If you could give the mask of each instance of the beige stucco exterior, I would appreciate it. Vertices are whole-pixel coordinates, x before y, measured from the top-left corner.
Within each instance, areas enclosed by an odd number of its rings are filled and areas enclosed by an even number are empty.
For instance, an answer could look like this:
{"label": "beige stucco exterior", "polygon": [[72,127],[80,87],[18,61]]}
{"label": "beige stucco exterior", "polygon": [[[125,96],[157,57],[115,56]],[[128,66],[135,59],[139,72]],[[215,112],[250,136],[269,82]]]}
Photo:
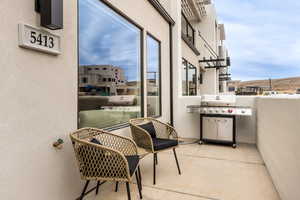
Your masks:
{"label": "beige stucco exterior", "polygon": [[[68,133],[77,129],[77,1],[64,1],[64,29],[52,32],[61,36],[62,40],[62,53],[58,57],[25,49],[18,47],[18,23],[24,23],[39,27],[39,15],[34,10],[34,1],[30,0],[19,1],[3,0],[0,7],[0,18],[3,28],[0,33],[1,38],[0,47],[1,51],[0,60],[2,71],[0,75],[1,85],[1,106],[0,125],[1,171],[0,175],[1,183],[0,194],[7,199],[42,199],[46,200],[73,199],[79,196],[83,183],[80,179]],[[132,0],[116,1],[109,1],[143,28],[145,38],[147,31],[161,40],[162,56],[162,75],[164,79],[162,86],[163,97],[162,116],[162,121],[170,121],[170,115],[169,54],[169,24],[165,21],[148,1],[136,1],[132,7]],[[64,140],[63,150],[55,150],[51,145],[59,138]],[[119,134],[130,135],[130,129],[126,128],[115,132]],[[144,64],[146,67],[146,54],[144,50]],[[19,188],[16,193],[14,188]],[[145,110],[147,105],[145,101]]]}
{"label": "beige stucco exterior", "polygon": [[182,40],[181,39],[182,53],[182,58],[183,58],[193,65],[198,67],[197,68],[199,69],[199,59],[198,57],[186,43]]}
{"label": "beige stucco exterior", "polygon": [[[63,195],[67,199],[74,199],[81,187],[77,170],[74,166],[75,162],[68,133],[76,129],[77,125],[77,12],[77,1],[64,1],[64,29],[53,33],[60,35],[62,43],[62,55],[54,56],[25,49],[18,47],[18,24],[23,23],[39,27],[39,15],[34,10],[34,0],[3,0],[0,6],[0,20],[2,27],[0,33],[0,47],[1,51],[0,60],[1,71],[0,76],[0,111],[0,154],[1,158],[0,191],[3,199],[62,199]],[[60,137],[65,141],[64,148],[60,151],[55,150],[51,144]]]}
{"label": "beige stucco exterior", "polygon": [[283,200],[295,200],[299,199],[300,195],[299,187],[300,183],[300,158],[299,143],[300,137],[299,133],[300,127],[299,121],[300,117],[300,98],[290,99],[292,98],[258,98],[257,103],[258,118],[257,123],[257,144],[260,152],[272,177],[274,183],[282,199]]}
{"label": "beige stucco exterior", "polygon": [[[0,64],[1,68],[0,79],[0,154],[1,158],[0,183],[0,195],[6,199],[29,199],[57,200],[74,199],[78,197],[84,183],[80,179],[68,133],[77,129],[77,89],[78,85],[77,46],[77,1],[64,1],[64,29],[52,32],[61,36],[62,42],[62,55],[55,56],[20,48],[18,44],[18,24],[22,22],[39,28],[39,15],[34,10],[34,1],[30,0],[17,1],[13,0],[2,0],[0,7],[0,20],[2,27],[0,34]],[[160,0],[176,23],[172,28],[173,64],[173,74],[170,74],[170,26],[147,0],[134,1],[134,6],[131,0],[109,0],[112,5],[143,28],[143,46],[146,47],[146,36],[149,32],[161,42],[162,90],[162,115],[159,119],[166,122],[171,122],[171,106],[173,106],[174,125],[180,137],[189,138],[198,138],[200,129],[199,122],[199,115],[193,115],[186,112],[186,106],[200,103],[202,94],[218,94],[218,78],[216,69],[206,70],[204,77],[204,82],[199,88],[199,96],[184,97],[181,93],[182,89],[181,81],[182,57],[201,69],[197,61],[203,57],[211,57],[202,39],[196,38],[196,46],[200,53],[200,57],[196,55],[181,38],[181,0]],[[298,149],[300,109],[299,99],[278,99],[250,97],[244,98],[238,96],[237,101],[239,105],[253,107],[254,115],[250,118],[238,119],[238,142],[257,144],[275,184],[283,200],[296,200],[300,195],[296,187],[300,184],[299,163],[300,157]],[[207,15],[199,22],[192,23],[217,53],[220,40],[218,30],[214,28],[217,17],[213,5],[207,5]],[[63,148],[58,150],[51,145],[59,138],[64,140]],[[118,134],[130,136],[130,128],[123,128],[112,132]],[[144,84],[146,80],[147,53],[143,50]],[[170,104],[170,76],[173,76],[173,105]],[[147,99],[145,95],[144,110],[147,110]],[[146,83],[143,93],[147,93]]]}

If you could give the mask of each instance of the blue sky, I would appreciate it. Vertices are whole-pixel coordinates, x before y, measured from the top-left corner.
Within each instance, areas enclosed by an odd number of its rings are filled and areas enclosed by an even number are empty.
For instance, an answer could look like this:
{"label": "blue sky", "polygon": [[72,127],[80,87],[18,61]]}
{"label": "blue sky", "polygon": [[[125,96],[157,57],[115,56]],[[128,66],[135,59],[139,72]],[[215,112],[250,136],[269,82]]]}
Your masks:
{"label": "blue sky", "polygon": [[227,36],[226,45],[229,50],[232,63],[231,72],[233,80],[251,80],[300,76],[300,20],[299,16],[300,12],[300,1],[292,0],[214,0],[217,10],[220,23],[225,23],[226,34]]}
{"label": "blue sky", "polygon": [[140,73],[137,66],[140,66],[140,29],[129,23],[124,19],[111,11],[111,10],[98,0],[81,0],[79,3],[80,12],[79,51],[79,59],[80,65],[112,65],[120,67],[124,69],[126,79],[129,81],[137,81],[140,77]]}
{"label": "blue sky", "polygon": [[[147,36],[147,64],[148,62],[147,71],[150,72],[158,72],[159,68],[159,44],[156,40],[149,36]],[[156,76],[155,75],[154,73],[151,73],[147,74],[147,76],[148,79],[153,79],[156,77],[157,80],[159,79],[159,74],[156,74]]]}
{"label": "blue sky", "polygon": [[[129,81],[136,81],[140,79],[140,71],[138,70],[140,66],[140,37],[141,31],[136,27],[114,12],[98,0],[80,0],[79,3],[80,12],[79,51],[79,59],[80,65],[112,65],[120,67],[124,70],[126,79]],[[159,45],[154,39],[148,37],[147,42],[148,62],[148,71],[158,71],[159,59],[158,55]],[[153,78],[155,74],[150,74],[147,78]]]}

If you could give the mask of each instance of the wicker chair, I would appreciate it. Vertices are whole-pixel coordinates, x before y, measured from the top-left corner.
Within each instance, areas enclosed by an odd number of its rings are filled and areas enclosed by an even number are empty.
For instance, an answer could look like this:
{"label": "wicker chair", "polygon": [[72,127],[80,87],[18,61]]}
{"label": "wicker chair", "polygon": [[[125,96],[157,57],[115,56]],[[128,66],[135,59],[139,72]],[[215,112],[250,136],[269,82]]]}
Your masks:
{"label": "wicker chair", "polygon": [[[175,149],[179,146],[178,135],[175,129],[171,126],[153,118],[139,118],[137,119],[133,119],[129,121],[131,129],[132,136],[138,147],[143,148],[150,153],[153,153],[153,184],[156,185],[156,166],[158,162],[157,154],[162,151],[164,151],[172,149],[174,154],[179,174],[180,176],[181,172],[180,167],[178,161]],[[147,127],[144,126],[149,126]],[[150,130],[149,128],[150,125]],[[152,125],[152,130],[151,128]]]}
{"label": "wicker chair", "polygon": [[129,183],[132,182],[133,176],[135,174],[140,197],[142,200],[141,187],[141,175],[139,167],[139,158],[135,142],[129,138],[116,135],[94,128],[82,128],[70,134],[76,157],[81,177],[86,183],[79,199],[82,200],[85,195],[91,191],[85,193],[90,182],[91,181],[97,181],[97,185],[94,189],[96,190],[96,194],[98,194],[99,186],[106,181],[116,181],[116,190],[117,192],[118,182],[126,182],[127,194],[129,200],[131,199]]}

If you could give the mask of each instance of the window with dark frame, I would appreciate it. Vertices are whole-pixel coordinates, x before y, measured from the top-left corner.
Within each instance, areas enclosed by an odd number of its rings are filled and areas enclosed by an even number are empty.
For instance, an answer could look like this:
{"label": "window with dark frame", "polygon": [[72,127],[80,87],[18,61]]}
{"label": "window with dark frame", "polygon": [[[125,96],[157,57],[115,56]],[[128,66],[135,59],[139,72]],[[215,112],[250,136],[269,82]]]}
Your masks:
{"label": "window with dark frame", "polygon": [[182,34],[184,38],[188,40],[191,44],[195,45],[195,31],[193,27],[188,20],[184,14],[182,13],[181,21],[182,29]]}
{"label": "window with dark frame", "polygon": [[197,96],[197,86],[198,88],[197,79],[197,68],[186,60],[184,59],[182,59],[182,67],[183,65],[182,74],[182,95],[185,96]]}
{"label": "window with dark frame", "polygon": [[147,33],[147,116],[150,117],[157,117],[161,116],[161,46],[160,42],[151,35]]}
{"label": "window with dark frame", "polygon": [[[87,77],[86,82],[78,85],[80,93],[78,96],[79,128],[85,127],[106,128],[118,126],[127,122],[132,118],[137,118],[142,116],[142,89],[141,84],[142,58],[141,54],[142,50],[142,30],[99,0],[79,0],[79,70],[78,74],[79,78]],[[115,79],[110,77],[115,77],[115,66],[117,69],[120,80],[120,84],[116,84]],[[96,82],[95,78],[99,76],[106,77],[102,79],[103,82]],[[87,69],[96,67],[103,70],[87,70]],[[125,37],[119,37],[120,34]]]}
{"label": "window with dark frame", "polygon": [[187,81],[187,61],[184,59],[182,59],[182,95],[184,96],[188,96],[188,92]]}

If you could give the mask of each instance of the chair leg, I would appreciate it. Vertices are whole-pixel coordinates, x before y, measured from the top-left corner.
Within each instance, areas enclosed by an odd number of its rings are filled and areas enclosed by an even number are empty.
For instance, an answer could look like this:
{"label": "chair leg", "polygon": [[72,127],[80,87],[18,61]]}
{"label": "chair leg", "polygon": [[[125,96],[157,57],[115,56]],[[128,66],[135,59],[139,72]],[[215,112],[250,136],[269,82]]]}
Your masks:
{"label": "chair leg", "polygon": [[180,176],[181,174],[181,172],[179,164],[177,157],[175,147],[173,150],[176,162],[179,174]]}
{"label": "chair leg", "polygon": [[126,182],[127,193],[128,199],[128,200],[132,200],[131,199],[130,189],[129,182]]}
{"label": "chair leg", "polygon": [[119,182],[117,180],[115,187],[115,192],[118,192],[118,188]]}
{"label": "chair leg", "polygon": [[158,155],[159,154],[155,153],[155,160],[157,166],[158,164]]}
{"label": "chair leg", "polygon": [[138,175],[138,173],[136,170],[135,174],[138,188],[139,192],[140,199],[144,198],[142,197],[141,188],[141,184],[140,179]]}
{"label": "chair leg", "polygon": [[99,191],[100,181],[97,181],[96,194],[97,195]]}
{"label": "chair leg", "polygon": [[86,182],[86,183],[80,197],[80,200],[83,200],[83,198],[87,189],[88,186],[90,182],[90,180],[89,180],[87,181]]}
{"label": "chair leg", "polygon": [[155,186],[156,182],[156,167],[155,158],[155,154],[152,155],[154,155],[153,160],[153,183]]}
{"label": "chair leg", "polygon": [[142,191],[142,178],[140,168],[140,166],[138,166],[138,172],[140,183],[141,189]]}

